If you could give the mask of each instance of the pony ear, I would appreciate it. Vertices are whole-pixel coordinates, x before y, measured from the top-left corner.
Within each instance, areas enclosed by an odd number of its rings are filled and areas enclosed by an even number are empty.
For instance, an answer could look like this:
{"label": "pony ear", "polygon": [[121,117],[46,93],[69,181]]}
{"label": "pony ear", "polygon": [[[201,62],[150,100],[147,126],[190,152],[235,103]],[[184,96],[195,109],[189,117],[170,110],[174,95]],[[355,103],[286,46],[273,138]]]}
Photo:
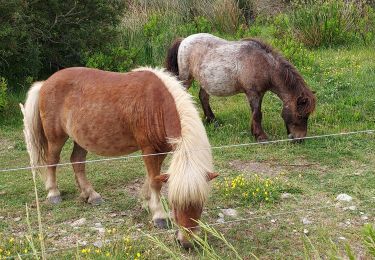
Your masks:
{"label": "pony ear", "polygon": [[297,98],[297,110],[299,114],[305,114],[306,111],[309,106],[309,102],[310,102],[308,98],[309,97],[303,97],[301,96]]}
{"label": "pony ear", "polygon": [[167,182],[169,178],[169,174],[161,174],[159,175],[154,177],[154,180],[165,183]]}
{"label": "pony ear", "polygon": [[207,180],[210,181],[219,176],[219,174],[217,173],[213,173],[209,172],[207,175]]}

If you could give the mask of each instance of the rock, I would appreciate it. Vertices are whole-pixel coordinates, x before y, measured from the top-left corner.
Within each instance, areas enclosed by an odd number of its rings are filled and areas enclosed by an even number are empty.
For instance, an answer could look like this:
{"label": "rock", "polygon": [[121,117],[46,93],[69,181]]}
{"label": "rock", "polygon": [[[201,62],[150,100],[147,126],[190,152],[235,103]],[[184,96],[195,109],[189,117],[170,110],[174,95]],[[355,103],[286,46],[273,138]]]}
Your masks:
{"label": "rock", "polygon": [[225,220],[223,218],[219,218],[215,221],[218,223],[225,223]]}
{"label": "rock", "polygon": [[109,217],[113,218],[117,216],[117,213],[111,213],[110,212]]}
{"label": "rock", "polygon": [[339,240],[346,240],[346,238],[342,236],[338,237]]}
{"label": "rock", "polygon": [[281,195],[281,199],[288,199],[292,197],[293,196],[289,193],[282,193]]}
{"label": "rock", "polygon": [[96,241],[93,243],[94,246],[98,248],[102,248],[103,246],[103,242],[100,240]]}
{"label": "rock", "polygon": [[305,225],[313,224],[311,223],[313,222],[309,220],[305,217],[301,219],[302,223]]}
{"label": "rock", "polygon": [[80,246],[86,246],[87,245],[87,241],[83,241],[79,240],[78,243]]}
{"label": "rock", "polygon": [[16,223],[17,222],[21,220],[21,217],[17,217],[13,219]]}
{"label": "rock", "polygon": [[276,223],[276,220],[275,219],[271,219],[271,223]]}
{"label": "rock", "polygon": [[225,215],[233,217],[237,217],[238,215],[237,211],[234,209],[229,208],[227,209],[221,209],[222,213]]}
{"label": "rock", "polygon": [[71,224],[72,227],[77,227],[82,225],[86,223],[86,218],[82,218],[77,220],[72,223]]}
{"label": "rock", "polygon": [[97,227],[102,227],[102,224],[99,222],[98,222],[94,224],[96,228]]}
{"label": "rock", "polygon": [[336,197],[336,200],[341,201],[348,202],[352,201],[352,197],[344,193],[340,194]]}
{"label": "rock", "polygon": [[2,195],[6,195],[8,193],[5,191],[0,191],[0,197]]}
{"label": "rock", "polygon": [[129,214],[127,212],[123,211],[121,213],[120,211],[120,216],[128,216]]}
{"label": "rock", "polygon": [[346,210],[350,210],[352,211],[356,210],[356,206],[352,205],[354,206],[345,207],[342,209]]}
{"label": "rock", "polygon": [[303,232],[306,236],[307,235],[309,234],[309,231],[306,229],[304,229]]}
{"label": "rock", "polygon": [[222,213],[218,213],[219,218],[224,218],[224,214]]}
{"label": "rock", "polygon": [[364,220],[368,220],[368,216],[364,215],[360,217],[362,218],[360,219]]}

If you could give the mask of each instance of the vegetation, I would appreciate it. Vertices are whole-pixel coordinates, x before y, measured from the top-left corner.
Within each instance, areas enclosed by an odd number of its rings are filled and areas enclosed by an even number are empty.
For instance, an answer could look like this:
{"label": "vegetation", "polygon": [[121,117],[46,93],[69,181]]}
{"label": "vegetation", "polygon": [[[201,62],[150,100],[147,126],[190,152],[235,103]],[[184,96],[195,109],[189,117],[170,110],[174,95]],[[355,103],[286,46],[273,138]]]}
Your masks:
{"label": "vegetation", "polygon": [[[196,248],[190,253],[180,249],[173,240],[174,234],[169,231],[161,233],[153,228],[148,211],[141,208],[138,195],[145,172],[143,161],[136,159],[88,164],[89,179],[106,200],[103,206],[92,207],[80,202],[70,167],[58,167],[58,180],[63,198],[62,204],[53,207],[42,201],[41,206],[45,246],[49,257],[94,259],[111,257],[136,259],[185,258],[317,258],[370,258],[374,256],[374,225],[375,209],[374,202],[375,170],[374,134],[357,135],[309,140],[302,144],[283,143],[219,149],[213,150],[216,170],[221,176],[213,181],[212,195],[203,213],[202,231]],[[116,71],[127,71],[139,65],[163,65],[166,50],[175,38],[199,32],[209,32],[228,39],[258,37],[270,43],[295,64],[317,96],[317,108],[309,122],[309,135],[313,135],[370,129],[375,129],[375,97],[374,6],[374,2],[328,0],[324,1],[279,1],[221,0],[158,1],[132,0],[125,3],[118,1],[0,1],[0,169],[27,165],[29,161],[22,135],[22,119],[18,105],[32,81],[46,78],[56,69],[67,66],[82,65]],[[40,250],[32,177],[28,171],[0,172],[0,258],[33,253]],[[217,129],[210,125],[205,125],[212,146],[254,142],[249,132],[249,109],[243,95],[224,98],[211,97],[212,107],[222,125]],[[263,98],[264,128],[272,139],[286,139],[286,131],[280,116],[281,103],[275,95],[269,93]],[[224,208],[236,208],[238,218],[225,215],[223,224],[216,221]],[[338,202],[334,199],[341,193],[348,193],[354,200],[348,203]],[[68,163],[72,146],[70,141],[63,151],[61,161]],[[41,202],[46,195],[42,182],[37,182]],[[195,83],[190,91],[198,103],[198,87]],[[29,204],[30,217],[26,218],[25,203]],[[85,218],[83,225],[75,226],[74,221]],[[87,159],[99,158],[91,153]],[[286,192],[290,196],[281,198]]]}

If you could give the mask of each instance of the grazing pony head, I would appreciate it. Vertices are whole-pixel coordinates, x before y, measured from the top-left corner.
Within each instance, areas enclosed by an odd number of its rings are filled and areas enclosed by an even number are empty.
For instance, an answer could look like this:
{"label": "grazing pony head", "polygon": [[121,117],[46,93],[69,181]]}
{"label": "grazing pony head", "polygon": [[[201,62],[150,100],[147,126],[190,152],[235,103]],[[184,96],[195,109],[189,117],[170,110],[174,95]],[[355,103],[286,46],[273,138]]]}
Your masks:
{"label": "grazing pony head", "polygon": [[271,88],[283,101],[283,107],[281,116],[284,120],[287,131],[288,137],[292,139],[299,138],[304,138],[307,134],[307,128],[308,118],[315,108],[316,100],[314,93],[309,89],[302,76],[293,65],[269,45],[257,39],[242,39],[245,41],[250,41],[254,42],[265,52],[265,56],[272,55],[275,67],[272,71]]}
{"label": "grazing pony head", "polygon": [[290,94],[288,98],[284,99],[283,107],[281,116],[284,120],[287,131],[288,137],[292,139],[298,138],[302,138],[306,137],[307,133],[308,118],[315,108],[316,100],[314,93],[308,88],[304,80],[300,74],[293,65],[283,58],[280,57],[279,70],[280,76],[283,82],[284,86]]}
{"label": "grazing pony head", "polygon": [[[178,201],[174,202],[172,200],[172,210],[174,219],[177,224],[186,230],[179,230],[177,233],[177,240],[181,246],[187,249],[192,247],[191,238],[191,233],[196,233],[200,230],[197,222],[200,218],[202,213],[203,207],[203,201],[198,200],[193,202],[194,203],[182,204]],[[171,175],[168,174],[162,174],[155,177],[155,180],[166,183]],[[207,173],[206,180],[207,183],[219,175],[216,173]],[[206,198],[200,198],[203,200]]]}

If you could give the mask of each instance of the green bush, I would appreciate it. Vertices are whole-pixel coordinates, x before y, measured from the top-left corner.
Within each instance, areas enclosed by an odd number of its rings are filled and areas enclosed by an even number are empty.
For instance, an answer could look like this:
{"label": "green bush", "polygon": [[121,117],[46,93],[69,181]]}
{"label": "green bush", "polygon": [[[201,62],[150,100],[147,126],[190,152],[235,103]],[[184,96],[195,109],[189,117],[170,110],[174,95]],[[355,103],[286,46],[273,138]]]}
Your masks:
{"label": "green bush", "polygon": [[292,35],[300,42],[309,47],[329,46],[342,45],[360,41],[366,43],[372,41],[374,34],[374,28],[375,18],[373,10],[371,7],[360,1],[322,0],[317,1],[304,0],[294,2],[292,10],[289,14],[282,14],[276,17],[274,22],[277,29],[278,34],[282,36],[287,35]]}
{"label": "green bush", "polygon": [[34,1],[12,0],[0,0],[0,74],[8,80],[11,91],[19,89],[21,85],[26,85],[25,80],[30,76],[37,79],[44,78],[61,68],[71,66],[84,65],[84,54],[88,52],[96,52],[105,49],[109,38],[112,44],[118,40],[118,35],[115,29],[122,17],[125,1],[119,0],[95,0],[91,1],[81,0],[72,0],[62,1],[56,0]]}
{"label": "green bush", "polygon": [[134,48],[129,50],[122,47],[112,47],[106,52],[98,52],[91,55],[87,58],[86,65],[88,67],[111,71],[115,71],[122,72],[129,71],[134,65],[137,52]]}
{"label": "green bush", "polygon": [[6,106],[8,102],[7,99],[7,84],[6,80],[2,77],[0,77],[0,111],[2,111]]}

